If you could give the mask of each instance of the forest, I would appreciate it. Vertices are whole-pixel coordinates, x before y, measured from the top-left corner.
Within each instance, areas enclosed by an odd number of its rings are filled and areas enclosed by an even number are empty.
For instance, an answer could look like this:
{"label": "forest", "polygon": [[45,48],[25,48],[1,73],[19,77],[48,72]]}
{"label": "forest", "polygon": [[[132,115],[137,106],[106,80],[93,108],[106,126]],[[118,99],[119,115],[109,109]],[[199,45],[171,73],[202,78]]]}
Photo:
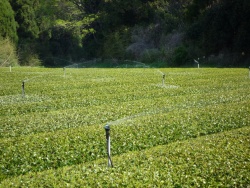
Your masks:
{"label": "forest", "polygon": [[194,58],[204,67],[248,67],[250,63],[250,0],[244,0],[129,0],[0,0],[0,66],[18,65],[27,66],[61,67],[81,63],[92,67],[96,62],[100,66],[118,66],[126,62],[140,62],[153,67],[191,67],[195,66]]}

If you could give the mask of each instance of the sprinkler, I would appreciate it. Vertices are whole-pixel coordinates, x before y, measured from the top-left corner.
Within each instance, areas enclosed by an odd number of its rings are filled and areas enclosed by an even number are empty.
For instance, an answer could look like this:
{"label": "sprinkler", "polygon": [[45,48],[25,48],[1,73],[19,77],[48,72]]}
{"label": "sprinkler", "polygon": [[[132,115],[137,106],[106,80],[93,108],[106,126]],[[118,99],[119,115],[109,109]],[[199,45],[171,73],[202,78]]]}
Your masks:
{"label": "sprinkler", "polygon": [[[194,62],[197,63],[199,69],[199,62],[198,61],[194,59]],[[198,59],[199,61],[199,58]]]}
{"label": "sprinkler", "polygon": [[108,162],[108,167],[113,167],[113,166],[110,154],[111,153],[110,150],[110,131],[109,133],[110,129],[110,127],[111,126],[107,125],[105,126],[104,127],[104,128],[106,132],[106,143],[107,141],[106,145],[107,143],[107,148]]}
{"label": "sprinkler", "polygon": [[166,85],[165,84],[165,80],[166,74],[159,70],[156,71],[160,73],[161,73],[162,77],[162,86]]}
{"label": "sprinkler", "polygon": [[162,84],[164,87],[165,83],[165,76],[167,75],[163,74],[162,77]]}
{"label": "sprinkler", "polygon": [[250,77],[250,65],[249,67],[249,79]]}
{"label": "sprinkler", "polygon": [[22,96],[25,97],[25,82],[23,80],[22,85]]}

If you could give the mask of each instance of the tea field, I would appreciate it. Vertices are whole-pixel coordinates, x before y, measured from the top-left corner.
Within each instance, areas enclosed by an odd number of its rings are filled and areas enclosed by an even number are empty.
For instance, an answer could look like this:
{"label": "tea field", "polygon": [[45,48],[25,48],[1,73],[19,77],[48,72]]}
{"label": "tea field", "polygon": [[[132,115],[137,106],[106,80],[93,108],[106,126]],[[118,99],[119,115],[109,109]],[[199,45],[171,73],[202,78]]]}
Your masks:
{"label": "tea field", "polygon": [[[171,69],[137,68],[113,68],[109,69],[93,68],[69,68],[63,69],[19,67],[14,67],[11,71],[7,68],[0,68],[0,187],[152,187],[250,187],[250,81],[248,69],[187,68]],[[111,154],[114,168],[107,167],[106,139],[104,127],[107,123],[110,127],[111,141]]]}

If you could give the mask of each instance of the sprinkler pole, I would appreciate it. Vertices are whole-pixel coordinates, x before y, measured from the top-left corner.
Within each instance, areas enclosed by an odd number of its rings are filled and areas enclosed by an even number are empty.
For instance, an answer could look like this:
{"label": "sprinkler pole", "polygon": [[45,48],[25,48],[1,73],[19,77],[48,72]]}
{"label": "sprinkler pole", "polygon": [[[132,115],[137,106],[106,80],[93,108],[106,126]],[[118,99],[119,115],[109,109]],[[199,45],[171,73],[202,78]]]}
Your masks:
{"label": "sprinkler pole", "polygon": [[[195,60],[194,58],[194,62],[197,63],[197,68],[199,68],[199,61]],[[199,60],[199,58],[197,59]]]}
{"label": "sprinkler pole", "polygon": [[22,85],[22,96],[25,97],[25,82],[23,80]]}
{"label": "sprinkler pole", "polygon": [[250,77],[250,65],[249,67],[249,79]]}
{"label": "sprinkler pole", "polygon": [[163,74],[162,77],[162,84],[164,87],[165,83],[165,74]]}
{"label": "sprinkler pole", "polygon": [[110,131],[109,133],[110,129],[110,126],[108,125],[107,124],[104,128],[106,132],[106,140],[107,148],[108,162],[108,167],[113,167],[113,166],[110,154],[111,154],[110,147]]}
{"label": "sprinkler pole", "polygon": [[63,67],[64,75],[65,78],[66,72],[65,67]]}

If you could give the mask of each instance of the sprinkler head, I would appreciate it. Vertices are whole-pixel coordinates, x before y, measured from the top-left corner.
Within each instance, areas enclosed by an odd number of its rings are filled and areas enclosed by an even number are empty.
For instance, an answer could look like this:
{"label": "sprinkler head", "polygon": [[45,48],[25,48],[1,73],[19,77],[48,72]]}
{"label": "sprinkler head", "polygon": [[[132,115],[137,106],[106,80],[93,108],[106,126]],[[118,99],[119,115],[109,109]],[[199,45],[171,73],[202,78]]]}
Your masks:
{"label": "sprinkler head", "polygon": [[110,130],[110,126],[109,125],[105,125],[104,128],[107,132],[108,131]]}

